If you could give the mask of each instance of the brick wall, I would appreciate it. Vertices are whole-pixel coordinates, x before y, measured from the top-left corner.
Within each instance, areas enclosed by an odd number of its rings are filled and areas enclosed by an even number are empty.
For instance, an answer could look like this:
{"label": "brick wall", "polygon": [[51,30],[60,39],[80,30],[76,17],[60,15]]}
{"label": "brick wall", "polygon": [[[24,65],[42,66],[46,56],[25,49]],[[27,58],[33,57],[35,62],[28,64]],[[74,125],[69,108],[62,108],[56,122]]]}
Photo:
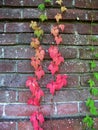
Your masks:
{"label": "brick wall", "polygon": [[[64,42],[60,47],[60,51],[65,59],[65,63],[60,67],[59,73],[66,73],[68,76],[68,85],[60,91],[58,91],[54,97],[54,104],[51,104],[52,97],[49,93],[49,91],[45,88],[47,83],[53,78],[49,73],[47,69],[49,62],[49,56],[47,53],[43,64],[46,76],[41,79],[40,83],[42,87],[45,92],[45,96],[42,100],[41,110],[45,113],[46,121],[43,126],[45,130],[83,130],[83,125],[81,121],[87,110],[86,109],[84,102],[89,95],[89,87],[87,82],[92,73],[89,66],[89,61],[93,58],[89,49],[92,44],[96,47],[97,54],[98,52],[98,42],[94,42],[88,41],[90,34],[92,14],[93,14],[93,19],[92,34],[98,38],[98,0],[63,0],[68,10],[63,16],[63,20],[62,21],[65,25],[65,30],[62,35]],[[39,108],[37,107],[28,106],[26,102],[30,96],[30,92],[25,86],[25,82],[28,76],[32,75],[34,69],[30,65],[30,59],[33,54],[34,56],[34,50],[30,48],[29,44],[33,35],[33,31],[29,27],[30,21],[38,19],[41,12],[37,8],[38,4],[42,3],[44,1],[42,0],[0,0],[0,130],[32,130],[31,124],[29,121],[29,117],[33,111]],[[42,43],[43,47],[47,50],[49,46],[53,41],[53,37],[49,34],[51,26],[55,24],[54,16],[59,9],[54,0],[53,0],[51,7],[47,6],[46,12],[48,16],[49,20],[43,23],[41,23],[41,27],[44,29],[45,33]],[[98,119],[95,117],[95,126],[98,130]],[[98,106],[98,97],[94,98],[97,106]],[[98,67],[97,67],[95,71],[98,71]],[[98,62],[96,58],[96,63]]]}

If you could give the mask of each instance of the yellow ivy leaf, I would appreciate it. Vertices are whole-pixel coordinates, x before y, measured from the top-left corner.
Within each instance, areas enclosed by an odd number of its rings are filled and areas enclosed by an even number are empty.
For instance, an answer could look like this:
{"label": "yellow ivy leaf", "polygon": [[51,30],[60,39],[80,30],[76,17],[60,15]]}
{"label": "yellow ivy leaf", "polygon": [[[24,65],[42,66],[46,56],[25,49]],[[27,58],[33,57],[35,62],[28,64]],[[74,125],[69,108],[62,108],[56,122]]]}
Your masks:
{"label": "yellow ivy leaf", "polygon": [[64,2],[61,0],[56,0],[56,3],[60,5]]}
{"label": "yellow ivy leaf", "polygon": [[62,13],[68,9],[64,6],[61,6],[61,11]]}
{"label": "yellow ivy leaf", "polygon": [[31,21],[30,26],[32,29],[36,30],[38,27],[37,22],[33,21]]}
{"label": "yellow ivy leaf", "polygon": [[58,12],[55,16],[56,21],[59,22],[60,19],[62,19],[62,15],[59,13]]}

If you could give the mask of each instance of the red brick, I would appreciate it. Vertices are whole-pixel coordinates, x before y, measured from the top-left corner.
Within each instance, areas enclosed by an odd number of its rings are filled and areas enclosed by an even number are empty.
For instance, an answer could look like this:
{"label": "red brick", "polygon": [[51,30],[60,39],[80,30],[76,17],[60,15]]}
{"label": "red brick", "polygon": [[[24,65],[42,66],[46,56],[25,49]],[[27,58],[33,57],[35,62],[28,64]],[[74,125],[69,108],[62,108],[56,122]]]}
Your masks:
{"label": "red brick", "polygon": [[70,118],[72,119],[66,119],[52,120],[53,119],[49,120],[46,120],[44,124],[43,123],[43,128],[46,130],[83,130],[83,125],[81,120],[80,119],[76,119]]}
{"label": "red brick", "polygon": [[28,76],[32,76],[34,75],[26,74],[5,74],[7,75],[3,74],[0,74],[0,79],[1,83],[0,81],[0,86],[4,86],[7,87],[5,86],[10,87],[19,87],[17,88],[22,87],[22,88],[25,87],[26,89],[25,83],[28,77]]}
{"label": "red brick", "polygon": [[30,121],[29,122],[25,121],[21,122],[18,122],[18,130],[32,130],[33,128],[33,127]]}
{"label": "red brick", "polygon": [[61,104],[57,105],[57,109],[58,113],[57,111],[58,115],[58,116],[71,115],[79,113],[78,112],[78,104],[76,103],[67,103],[65,104]]}
{"label": "red brick", "polygon": [[16,130],[16,123],[11,121],[12,122],[0,122],[0,130]]}
{"label": "red brick", "polygon": [[31,23],[27,23],[23,22],[25,23],[21,22],[22,23],[18,22],[20,23],[14,22],[10,23],[6,23],[6,32],[31,32],[32,30],[31,28],[30,30],[29,24]]}
{"label": "red brick", "polygon": [[[81,34],[91,34],[91,26],[92,25],[88,24],[83,23],[85,24],[81,23],[83,24],[78,23],[80,24],[76,24],[76,26],[75,26],[78,33]],[[98,25],[96,24],[95,23],[92,27],[92,34],[98,34]]]}
{"label": "red brick", "polygon": [[87,47],[88,48],[80,48],[80,59],[91,59],[95,58],[93,59],[98,59],[98,58],[94,57],[96,56],[94,55],[98,53],[98,49],[96,48],[94,52],[91,52],[91,49]]}
{"label": "red brick", "polygon": [[16,18],[20,19],[21,17],[21,10],[19,9],[13,9],[5,8],[1,8],[0,11],[0,19],[16,19]]}
{"label": "red brick", "polygon": [[51,94],[50,96],[50,93],[49,92],[45,92],[44,103],[46,103],[50,102],[51,104],[52,99],[54,100],[53,101],[58,103],[59,102],[60,103],[61,102],[65,103],[63,102],[77,101],[82,101],[86,100],[88,96],[90,96],[89,90],[83,89],[85,90],[73,90],[75,89],[70,90],[70,88],[67,90],[57,91],[54,96],[53,98]]}
{"label": "red brick", "polygon": [[[88,63],[87,65],[87,63],[72,61],[68,61],[66,62],[65,60],[65,63],[61,65],[59,70],[58,73],[67,73],[72,72],[70,73],[75,72],[84,72],[82,73],[87,72],[89,71]],[[30,61],[24,60],[25,61],[20,61],[18,62],[17,71],[20,72],[29,72],[30,73],[31,71],[31,74],[34,70],[32,66],[30,65]],[[44,69],[46,73],[49,73],[48,69],[47,69],[50,63],[49,61],[45,61],[44,63],[43,61],[42,67],[43,65],[43,69]]]}
{"label": "red brick", "polygon": [[0,93],[0,102],[4,102],[2,103],[6,102],[9,103],[17,101],[16,100],[16,92],[14,91],[5,91],[1,90]]}
{"label": "red brick", "polygon": [[16,34],[0,34],[0,45],[11,45],[16,44]]}
{"label": "red brick", "polygon": [[[31,116],[31,115],[34,111],[38,110],[39,107],[30,105],[18,104],[20,105],[16,104],[17,105],[13,104],[8,104],[10,105],[6,105],[5,110],[6,115],[9,116]],[[42,105],[40,108],[40,109],[44,114],[46,116],[55,114],[54,113],[54,109],[52,105]]]}
{"label": "red brick", "polygon": [[0,116],[4,115],[3,114],[3,105],[0,105]]}
{"label": "red brick", "polygon": [[15,1],[15,0],[8,1],[10,0],[5,0],[4,4],[5,3],[4,5],[7,6],[21,6],[21,1],[19,0]]}
{"label": "red brick", "polygon": [[0,23],[0,32],[4,32],[4,23]]}
{"label": "red brick", "polygon": [[76,0],[75,5],[76,7],[81,8],[88,8],[92,9],[90,8],[94,9],[98,9],[98,1],[96,0],[90,2],[89,0],[84,1],[86,0],[83,0],[79,1],[81,0]]}
{"label": "red brick", "polygon": [[15,72],[16,70],[16,62],[14,61],[10,61],[6,60],[4,61],[0,61],[0,72]]}

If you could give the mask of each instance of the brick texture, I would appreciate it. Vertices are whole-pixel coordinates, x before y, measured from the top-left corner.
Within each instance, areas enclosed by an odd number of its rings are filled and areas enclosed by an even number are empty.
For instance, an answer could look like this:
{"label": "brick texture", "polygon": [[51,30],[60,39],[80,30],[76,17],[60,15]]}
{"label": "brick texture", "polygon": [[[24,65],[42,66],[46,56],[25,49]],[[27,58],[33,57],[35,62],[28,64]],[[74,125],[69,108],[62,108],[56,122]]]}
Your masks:
{"label": "brick texture", "polygon": [[[48,82],[55,80],[55,76],[51,75],[48,67],[51,61],[48,51],[49,45],[56,45],[53,37],[50,33],[52,27],[57,25],[54,17],[61,7],[56,3],[56,0],[51,0],[50,4],[45,3],[46,9],[45,13],[46,13],[49,19],[44,22],[40,22],[39,17],[42,12],[38,8],[39,4],[43,3],[43,0],[0,0],[0,130],[33,130],[33,127],[29,120],[30,116],[33,112],[37,110],[42,111],[45,117],[45,122],[43,125],[44,130],[85,130],[82,120],[83,117],[86,113],[88,111],[85,105],[85,100],[90,96],[88,80],[92,78],[94,72],[98,72],[98,57],[95,57],[96,53],[98,56],[98,0],[63,0],[63,4],[67,7],[66,13],[63,13],[63,19],[59,21],[66,26],[63,33],[60,29],[60,35],[62,36],[63,40],[62,44],[59,45],[59,50],[61,54],[64,58],[64,64],[62,63],[57,74],[67,74],[68,78],[68,82],[66,87],[64,86],[60,91],[56,91],[54,96],[49,93],[49,89],[45,88]],[[45,95],[41,100],[41,107],[37,106],[27,105],[28,99],[32,96],[29,88],[25,86],[28,76],[34,76],[34,69],[31,65],[31,59],[35,54],[35,50],[30,47],[30,43],[34,35],[34,31],[29,27],[31,20],[37,20],[40,27],[44,30],[44,34],[41,40],[41,44],[44,49],[46,54],[42,66],[46,75],[41,79],[38,82],[43,91],[44,91]],[[90,69],[90,60],[95,59],[97,67],[94,69]],[[94,118],[94,125],[97,130],[98,128],[98,118]],[[98,108],[98,97],[92,96],[96,103],[95,103]],[[91,52],[92,45],[96,49]],[[96,86],[98,86],[98,80],[95,80]]]}

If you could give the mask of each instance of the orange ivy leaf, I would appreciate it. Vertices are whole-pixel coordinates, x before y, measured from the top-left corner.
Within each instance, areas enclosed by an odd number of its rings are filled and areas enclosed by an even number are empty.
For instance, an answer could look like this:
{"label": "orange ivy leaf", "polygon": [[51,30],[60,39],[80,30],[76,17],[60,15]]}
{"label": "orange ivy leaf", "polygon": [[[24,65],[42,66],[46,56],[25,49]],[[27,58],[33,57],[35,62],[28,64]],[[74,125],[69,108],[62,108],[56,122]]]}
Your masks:
{"label": "orange ivy leaf", "polygon": [[60,24],[59,27],[61,30],[63,32],[65,28],[65,25],[64,24]]}
{"label": "orange ivy leaf", "polygon": [[40,44],[40,42],[38,38],[32,38],[32,41],[30,45],[31,47],[38,48],[38,47]]}
{"label": "orange ivy leaf", "polygon": [[37,69],[38,68],[40,64],[40,60],[38,58],[34,57],[32,57],[31,60],[31,64],[34,68],[36,71]]}
{"label": "orange ivy leaf", "polygon": [[56,36],[55,39],[57,45],[61,43],[62,41],[62,37],[59,35],[60,36]]}
{"label": "orange ivy leaf", "polygon": [[61,11],[62,13],[66,11],[68,9],[64,6],[61,6]]}
{"label": "orange ivy leaf", "polygon": [[62,15],[59,13],[58,12],[55,16],[56,21],[59,22],[60,19],[62,19]]}
{"label": "orange ivy leaf", "polygon": [[56,0],[56,3],[60,5],[63,3],[63,0]]}
{"label": "orange ivy leaf", "polygon": [[59,34],[59,30],[57,26],[51,28],[51,33],[53,36],[57,36]]}
{"label": "orange ivy leaf", "polygon": [[42,61],[43,60],[45,55],[45,51],[43,50],[41,46],[37,49],[36,48],[36,53],[35,57],[36,57]]}

